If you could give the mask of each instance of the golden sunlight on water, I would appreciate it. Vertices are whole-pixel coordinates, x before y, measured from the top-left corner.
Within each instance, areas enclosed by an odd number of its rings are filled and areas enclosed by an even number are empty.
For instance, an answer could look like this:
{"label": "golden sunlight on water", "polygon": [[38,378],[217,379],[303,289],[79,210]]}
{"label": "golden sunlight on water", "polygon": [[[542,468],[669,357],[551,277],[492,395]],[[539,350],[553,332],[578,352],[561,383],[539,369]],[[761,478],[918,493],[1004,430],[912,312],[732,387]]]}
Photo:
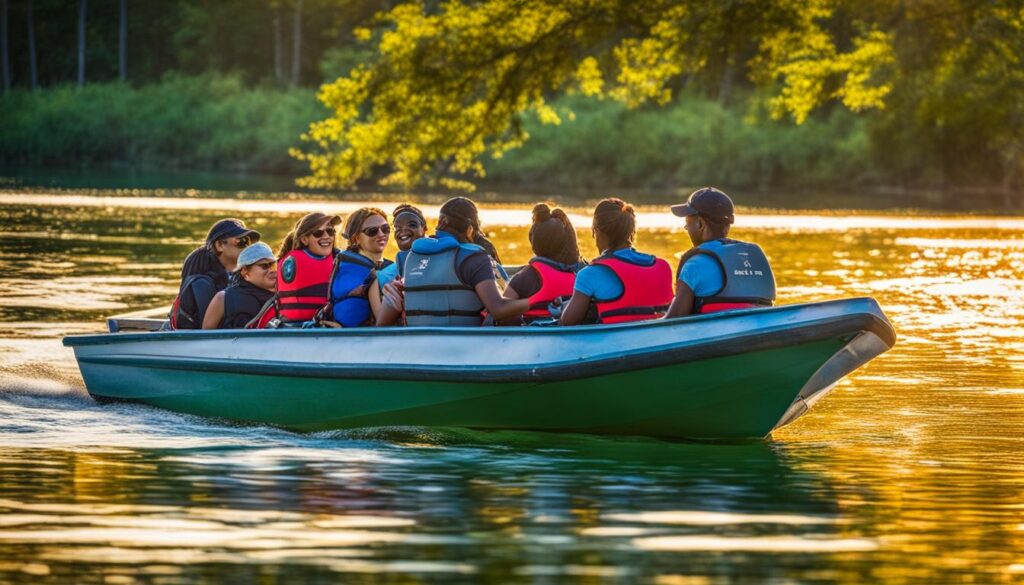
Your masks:
{"label": "golden sunlight on water", "polygon": [[[306,209],[351,210],[355,204],[11,194],[0,198],[0,434],[0,582],[176,583],[232,579],[267,582],[371,582],[372,575],[393,574],[395,581],[743,583],[805,583],[1011,583],[1024,575],[1024,219],[751,213],[740,217],[733,236],[759,242],[773,260],[782,304],[862,295],[876,297],[899,332],[896,348],[847,378],[806,416],[760,445],[702,445],[513,433],[432,432],[420,429],[304,436],[259,427],[240,427],[133,406],[99,406],[84,396],[72,355],[58,342],[63,335],[100,330],[105,315],[168,305],[176,289],[180,261],[213,221],[229,210],[259,228],[272,246]],[[485,208],[484,220],[506,264],[522,263],[531,256],[527,238],[528,207]],[[642,211],[637,247],[671,259],[688,246],[680,220],[654,209]],[[584,208],[572,210],[585,255],[595,255]]]}

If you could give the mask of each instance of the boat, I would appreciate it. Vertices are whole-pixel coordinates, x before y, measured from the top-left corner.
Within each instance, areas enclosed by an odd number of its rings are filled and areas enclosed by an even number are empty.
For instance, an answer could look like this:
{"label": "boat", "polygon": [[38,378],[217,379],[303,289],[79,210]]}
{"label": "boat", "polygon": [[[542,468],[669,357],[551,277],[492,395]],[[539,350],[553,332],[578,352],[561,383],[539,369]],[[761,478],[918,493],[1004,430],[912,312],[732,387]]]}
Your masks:
{"label": "boat", "polygon": [[[129,331],[111,322],[111,333],[65,337],[64,344],[73,349],[89,393],[100,402],[127,401],[190,414],[307,432],[368,427],[463,427],[472,429],[545,431],[705,440],[761,439],[802,416],[847,374],[894,346],[897,334],[874,298],[853,298],[622,324],[569,327],[388,328],[171,331]],[[134,326],[145,328],[145,320],[134,320]]]}

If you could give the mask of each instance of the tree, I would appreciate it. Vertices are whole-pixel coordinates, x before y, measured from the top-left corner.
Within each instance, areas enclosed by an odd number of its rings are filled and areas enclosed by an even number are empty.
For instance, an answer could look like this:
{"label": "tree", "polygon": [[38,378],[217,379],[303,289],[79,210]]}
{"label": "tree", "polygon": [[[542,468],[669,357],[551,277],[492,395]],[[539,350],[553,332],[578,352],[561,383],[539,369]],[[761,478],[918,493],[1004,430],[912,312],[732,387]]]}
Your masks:
{"label": "tree", "polygon": [[77,82],[78,86],[83,86],[85,82],[86,54],[86,27],[87,5],[87,0],[78,0],[78,7],[78,73]]}
{"label": "tree", "polygon": [[302,36],[302,22],[303,0],[297,0],[295,10],[293,26],[292,70],[291,75],[291,85],[294,86],[298,85],[300,76]]}
{"label": "tree", "polygon": [[[753,78],[782,86],[777,108],[801,118],[826,99],[837,98],[856,110],[879,106],[889,87],[877,83],[864,61],[886,57],[886,37],[869,28],[855,38],[850,51],[840,51],[824,24],[832,15],[829,0],[734,0],[727,2],[652,0],[642,3],[629,0],[487,0],[473,3],[450,0],[434,8],[417,2],[400,5],[379,16],[375,30],[360,30],[361,38],[376,45],[376,58],[321,89],[320,98],[334,115],[312,125],[306,137],[313,149],[291,153],[308,162],[312,175],[300,181],[305,186],[348,187],[386,171],[380,182],[386,185],[440,184],[460,188],[473,188],[466,178],[485,175],[481,160],[485,154],[496,157],[524,143],[523,117],[529,114],[555,125],[572,112],[558,112],[548,104],[551,97],[567,91],[619,100],[631,106],[668,103],[678,83],[721,81],[723,69],[741,59]],[[734,39],[750,39],[746,46]]]}
{"label": "tree", "polygon": [[10,63],[8,51],[8,46],[9,42],[8,35],[8,9],[7,0],[0,0],[0,62],[0,69],[2,69],[2,81],[4,90],[9,92],[11,85],[11,80]]}
{"label": "tree", "polygon": [[38,87],[38,72],[36,48],[33,6],[33,0],[28,0],[27,5],[26,24],[27,22],[27,39],[30,70],[30,87],[34,92]]}
{"label": "tree", "polygon": [[118,64],[119,80],[123,82],[126,81],[127,73],[127,33],[128,29],[127,0],[119,0],[119,49],[118,53],[119,57]]}

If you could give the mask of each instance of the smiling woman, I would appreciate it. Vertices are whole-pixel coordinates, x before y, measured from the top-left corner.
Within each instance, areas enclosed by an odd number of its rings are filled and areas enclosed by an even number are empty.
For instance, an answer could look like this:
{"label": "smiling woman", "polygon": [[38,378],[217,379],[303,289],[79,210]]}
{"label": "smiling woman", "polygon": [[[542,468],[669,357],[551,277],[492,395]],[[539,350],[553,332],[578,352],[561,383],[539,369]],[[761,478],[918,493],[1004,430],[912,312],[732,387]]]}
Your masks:
{"label": "smiling woman", "polygon": [[275,316],[283,322],[304,322],[313,318],[318,310],[326,304],[328,299],[328,288],[334,257],[338,252],[335,246],[336,226],[342,222],[339,216],[314,212],[302,217],[285,237],[279,251],[278,283],[277,290],[278,304]]}
{"label": "smiling woman", "polygon": [[[368,292],[377,279],[377,271],[392,264],[390,260],[384,259],[383,255],[391,230],[385,212],[377,208],[364,207],[350,215],[346,224],[345,235],[349,242],[349,247],[337,257],[331,279],[329,313],[334,322],[343,327],[355,327],[373,324],[373,316],[379,311],[379,304],[373,306]],[[380,301],[378,296],[374,301]]]}

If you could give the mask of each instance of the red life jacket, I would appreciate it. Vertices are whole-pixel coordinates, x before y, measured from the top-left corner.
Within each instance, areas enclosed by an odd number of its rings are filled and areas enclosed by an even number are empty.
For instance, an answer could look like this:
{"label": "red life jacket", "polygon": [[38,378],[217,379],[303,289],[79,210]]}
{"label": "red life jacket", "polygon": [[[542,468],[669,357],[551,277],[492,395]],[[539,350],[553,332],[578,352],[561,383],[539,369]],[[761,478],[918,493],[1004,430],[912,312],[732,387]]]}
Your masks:
{"label": "red life jacket", "polygon": [[327,306],[330,280],[334,264],[334,255],[318,258],[304,250],[292,250],[278,262],[278,279],[276,315],[284,322],[304,322],[312,319],[320,309]]}
{"label": "red life jacket", "polygon": [[570,267],[553,262],[545,258],[535,257],[529,261],[528,265],[537,271],[542,286],[536,293],[529,297],[530,308],[523,314],[523,318],[526,322],[551,318],[548,307],[556,298],[572,296],[578,264]]}
{"label": "red life jacket", "polygon": [[606,255],[594,260],[592,264],[598,264],[610,268],[623,284],[623,293],[616,299],[609,301],[595,301],[600,323],[620,323],[653,319],[663,316],[674,297],[671,266],[664,260],[657,257],[651,265],[639,265],[611,255]]}

